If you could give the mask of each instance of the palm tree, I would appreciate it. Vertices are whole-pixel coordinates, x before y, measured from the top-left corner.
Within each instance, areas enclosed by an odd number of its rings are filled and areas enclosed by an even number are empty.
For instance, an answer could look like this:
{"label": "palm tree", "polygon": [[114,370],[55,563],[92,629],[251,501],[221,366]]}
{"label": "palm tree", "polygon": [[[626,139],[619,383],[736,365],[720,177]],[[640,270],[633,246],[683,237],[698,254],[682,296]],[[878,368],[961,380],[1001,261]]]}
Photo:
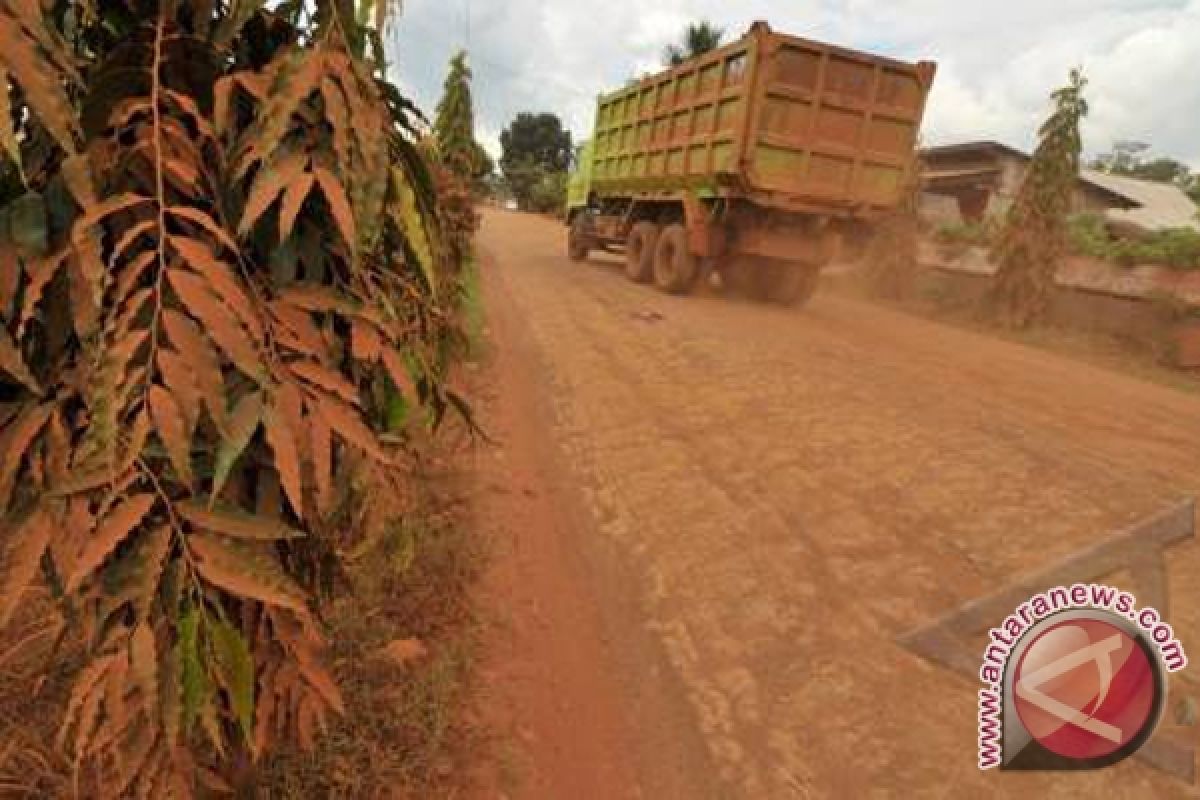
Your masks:
{"label": "palm tree", "polygon": [[674,43],[667,46],[664,51],[664,61],[670,67],[678,66],[686,61],[716,49],[720,44],[725,32],[706,20],[698,23],[690,23],[685,30],[681,43]]}

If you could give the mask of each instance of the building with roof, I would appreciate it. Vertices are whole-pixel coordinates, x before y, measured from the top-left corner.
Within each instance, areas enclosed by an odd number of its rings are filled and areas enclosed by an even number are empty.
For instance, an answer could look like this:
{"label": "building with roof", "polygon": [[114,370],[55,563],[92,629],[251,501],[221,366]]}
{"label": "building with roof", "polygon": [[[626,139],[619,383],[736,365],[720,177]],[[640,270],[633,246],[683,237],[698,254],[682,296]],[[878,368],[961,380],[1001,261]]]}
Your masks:
{"label": "building with roof", "polygon": [[[1029,154],[995,141],[980,141],[928,148],[922,151],[924,174],[922,216],[937,223],[979,222],[990,216],[1004,213],[1015,197],[1031,160]],[[1170,228],[1189,227],[1200,230],[1196,206],[1188,195],[1172,184],[1158,183],[1086,169],[1081,171],[1073,199],[1074,212],[1093,212],[1103,215],[1115,234],[1133,235]]]}

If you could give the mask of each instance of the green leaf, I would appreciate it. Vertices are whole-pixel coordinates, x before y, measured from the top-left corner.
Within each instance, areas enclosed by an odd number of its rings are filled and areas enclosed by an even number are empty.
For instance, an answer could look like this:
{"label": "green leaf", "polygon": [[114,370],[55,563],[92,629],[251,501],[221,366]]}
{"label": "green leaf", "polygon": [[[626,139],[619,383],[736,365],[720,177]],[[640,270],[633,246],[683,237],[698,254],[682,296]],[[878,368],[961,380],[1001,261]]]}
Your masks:
{"label": "green leaf", "polygon": [[253,393],[245,396],[239,400],[225,427],[216,457],[211,498],[215,501],[228,478],[233,466],[245,450],[261,422],[263,411],[263,399],[261,393]]}
{"label": "green leaf", "polygon": [[202,704],[206,701],[211,691],[206,673],[200,659],[198,643],[200,616],[196,608],[188,606],[180,620],[176,648],[180,665],[180,681],[182,689],[182,719],[184,735],[188,734],[196,721]]}
{"label": "green leaf", "polygon": [[41,195],[35,192],[30,192],[14,200],[10,207],[10,230],[13,241],[20,252],[30,256],[39,256],[47,251],[47,221],[45,204]]}
{"label": "green leaf", "polygon": [[393,168],[392,175],[395,187],[398,191],[400,203],[400,222],[410,246],[416,255],[428,288],[432,295],[437,296],[437,283],[433,260],[433,250],[425,226],[425,220],[418,206],[415,193],[402,169]]}
{"label": "green leaf", "polygon": [[252,739],[255,686],[255,665],[248,646],[241,633],[222,619],[211,623],[210,633],[222,684],[229,693],[231,704],[247,742]]}

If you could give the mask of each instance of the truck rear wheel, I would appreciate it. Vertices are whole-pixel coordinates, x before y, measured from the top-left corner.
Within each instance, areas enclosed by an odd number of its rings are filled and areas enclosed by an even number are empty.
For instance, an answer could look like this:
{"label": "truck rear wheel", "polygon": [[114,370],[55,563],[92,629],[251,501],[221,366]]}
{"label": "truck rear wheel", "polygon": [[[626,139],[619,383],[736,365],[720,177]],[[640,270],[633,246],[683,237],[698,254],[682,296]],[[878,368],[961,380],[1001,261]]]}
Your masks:
{"label": "truck rear wheel", "polygon": [[654,255],[654,278],[656,286],[665,292],[673,294],[685,294],[692,289],[698,274],[698,263],[688,248],[686,227],[677,223],[669,226],[660,235]]}
{"label": "truck rear wheel", "polygon": [[634,225],[626,244],[626,274],[629,279],[637,283],[647,283],[653,278],[655,254],[659,237],[659,228],[654,222],[644,221]]}
{"label": "truck rear wheel", "polygon": [[589,249],[587,235],[587,219],[586,214],[580,213],[572,221],[568,233],[568,256],[571,261],[580,262],[586,260],[589,254]]}
{"label": "truck rear wheel", "polygon": [[731,258],[721,265],[719,269],[723,286],[737,296],[759,301],[767,301],[770,291],[769,269],[764,259],[751,256],[740,255]]}
{"label": "truck rear wheel", "polygon": [[769,299],[774,302],[791,307],[799,307],[805,305],[815,293],[819,282],[820,266],[799,262],[776,260],[766,265],[769,279]]}

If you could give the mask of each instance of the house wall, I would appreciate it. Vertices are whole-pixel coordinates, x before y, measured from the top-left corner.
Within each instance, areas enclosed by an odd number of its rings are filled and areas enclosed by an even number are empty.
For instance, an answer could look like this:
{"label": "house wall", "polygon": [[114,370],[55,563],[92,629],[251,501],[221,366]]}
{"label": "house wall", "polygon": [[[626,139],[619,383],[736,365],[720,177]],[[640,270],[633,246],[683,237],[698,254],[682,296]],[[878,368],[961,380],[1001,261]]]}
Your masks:
{"label": "house wall", "polygon": [[[941,160],[936,164],[940,168],[1001,168],[995,187],[988,197],[984,212],[984,217],[1003,216],[1012,205],[1018,193],[1028,167],[1028,160],[1002,153],[982,158],[978,156]],[[961,224],[964,220],[957,201],[953,196],[932,194],[927,192],[921,197],[921,217],[934,224]],[[1089,212],[1102,213],[1118,207],[1108,195],[1081,181],[1077,185],[1072,198],[1072,213]]]}

